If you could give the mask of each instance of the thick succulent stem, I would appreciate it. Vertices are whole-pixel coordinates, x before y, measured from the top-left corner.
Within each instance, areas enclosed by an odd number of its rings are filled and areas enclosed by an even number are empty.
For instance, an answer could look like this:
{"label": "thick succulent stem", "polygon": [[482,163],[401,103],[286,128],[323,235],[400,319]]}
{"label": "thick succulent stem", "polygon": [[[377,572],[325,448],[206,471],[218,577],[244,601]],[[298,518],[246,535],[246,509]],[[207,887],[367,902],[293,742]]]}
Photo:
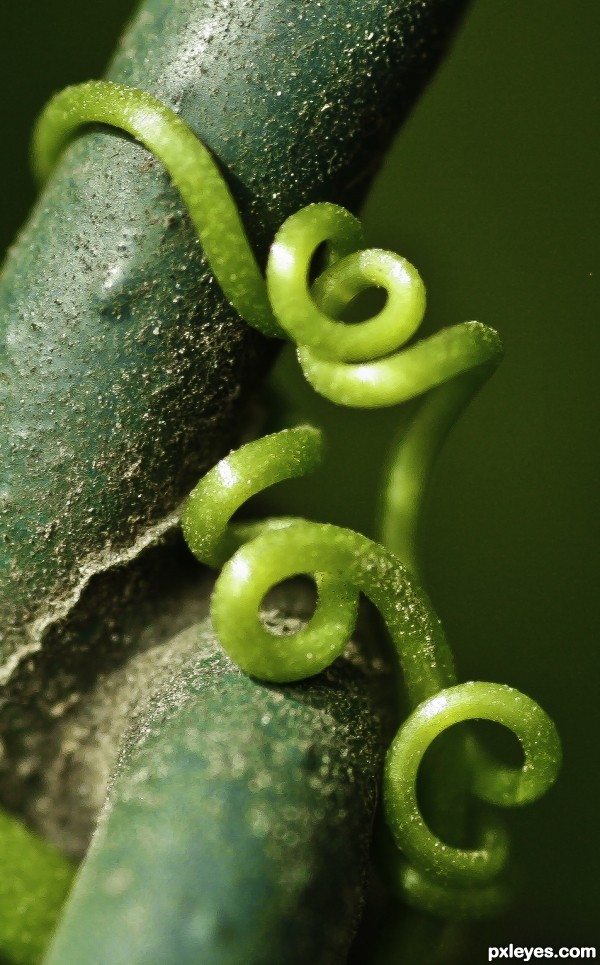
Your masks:
{"label": "thick succulent stem", "polygon": [[[38,651],[49,626],[74,607],[89,579],[157,538],[193,480],[224,451],[239,432],[243,400],[264,370],[273,349],[238,321],[212,277],[176,189],[145,149],[115,131],[95,130],[78,139],[66,153],[8,259],[0,283],[1,514],[0,597],[1,656],[5,681],[24,657]],[[225,171],[260,260],[282,219],[304,204],[322,199],[357,204],[394,130],[430,74],[464,4],[461,0],[356,3],[352,0],[295,4],[266,0],[227,4],[182,0],[147,0],[128,30],[108,72],[110,78],[148,91],[176,110],[204,140]]]}

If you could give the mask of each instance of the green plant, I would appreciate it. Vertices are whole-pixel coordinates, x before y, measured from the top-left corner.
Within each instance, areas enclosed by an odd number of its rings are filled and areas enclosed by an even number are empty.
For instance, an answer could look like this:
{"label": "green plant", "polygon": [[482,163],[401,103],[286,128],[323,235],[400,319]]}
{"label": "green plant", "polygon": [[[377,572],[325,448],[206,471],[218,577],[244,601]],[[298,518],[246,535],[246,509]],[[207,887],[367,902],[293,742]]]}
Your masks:
{"label": "green plant", "polygon": [[[548,476],[547,469],[547,465],[544,469],[544,460],[543,456],[544,452],[543,445],[540,446],[536,446],[536,454],[539,451],[540,456],[539,461],[539,471],[543,476],[545,472],[546,474],[545,479],[550,491],[554,492],[554,495],[556,499],[556,483],[553,483],[551,476]],[[519,347],[520,345],[521,356],[526,358],[527,354],[526,351],[523,355],[523,344],[519,342],[519,334],[517,331],[516,336],[516,342],[515,339],[515,333],[511,333],[511,336],[508,340],[510,346],[512,347],[516,345],[516,349],[513,349],[512,353],[512,360],[514,366],[515,355],[519,356]],[[490,523],[493,519],[493,512],[491,508],[482,514],[479,510],[479,518],[483,519],[483,523],[481,522],[477,522],[477,516],[475,519],[474,526],[477,527],[478,526],[482,533],[482,540],[483,538],[483,534],[485,531],[485,524],[486,518]],[[561,437],[563,441],[565,437],[563,428],[560,419],[554,419],[554,427],[553,431],[557,437],[557,441],[558,451],[560,451],[561,442]],[[507,319],[507,325],[509,325],[510,319],[510,313],[508,309],[512,307],[504,304],[502,300],[502,293],[500,293],[500,301],[498,302],[497,313],[496,317],[500,318],[503,312]],[[543,559],[543,546],[545,545],[543,539],[540,539],[538,534],[537,540],[540,547],[540,551],[538,555],[539,560],[542,565],[542,572],[547,573],[551,566],[551,560],[546,564],[546,568],[544,570]],[[577,436],[578,426],[579,424],[581,426],[580,430],[580,436],[583,430],[584,422],[577,423],[575,419],[568,420],[572,426],[571,435],[572,440],[581,439]],[[557,545],[560,545],[560,541],[562,537],[564,543],[564,524],[562,523],[560,518],[557,518],[556,523],[557,529],[558,527],[558,532],[556,537],[557,541]],[[522,306],[523,302],[522,301],[516,312],[516,316],[519,321],[519,324],[523,331],[523,336],[526,342],[525,334],[528,328],[527,324],[523,324],[520,317],[523,312]],[[541,678],[542,682],[540,686],[543,693],[543,685],[544,673],[548,678],[549,672],[549,661],[547,667],[541,667],[542,661],[538,661],[538,665],[540,668]],[[583,884],[580,885],[575,882],[571,882],[568,891],[572,894],[576,894],[578,889],[580,892],[583,887]],[[536,348],[536,352],[540,352],[540,355],[543,355],[544,349],[541,345],[542,340],[546,346],[550,343],[543,338],[543,335],[538,341],[538,347]],[[528,680],[528,687],[533,691],[537,686],[535,682],[534,683],[533,670],[531,672],[531,680]],[[510,184],[508,183],[503,185],[504,193],[510,198],[512,189]],[[490,235],[492,235],[498,230],[498,226],[492,218],[492,223],[490,226]],[[519,232],[515,231],[515,242],[516,240],[515,259],[519,252],[519,248],[518,233]],[[536,381],[539,383],[539,379],[534,372],[533,377],[534,384],[531,390],[532,394],[531,398],[534,398],[535,385]],[[547,876],[548,883],[549,882],[556,878],[559,873],[558,870],[554,873]],[[533,478],[535,474],[533,470],[533,459],[532,462],[532,467],[530,472],[528,476],[525,481],[525,486],[527,486],[527,480],[529,477]],[[502,249],[502,244],[501,241],[499,245],[500,253],[500,263],[503,264],[502,257],[504,253]],[[492,181],[487,189],[487,193],[488,199],[492,192],[492,183]],[[556,613],[556,605],[552,611],[552,606],[546,607],[546,612],[548,613],[551,611]],[[471,283],[466,279],[463,284],[463,288],[469,288]],[[501,117],[500,124],[500,130],[504,129],[502,125],[503,121],[506,127],[506,119]],[[513,217],[513,225],[520,224],[518,217]],[[529,375],[524,372],[523,375],[523,381],[529,381]],[[536,900],[539,906],[543,903],[544,898],[540,896],[540,898]],[[525,525],[522,527],[523,539],[524,540],[527,527]],[[533,603],[535,612],[537,604],[536,602],[537,598],[534,592],[534,598]],[[573,630],[573,637],[576,637],[578,633],[581,635],[581,631]],[[518,551],[520,546],[522,548],[517,539],[517,544],[515,547],[515,553]],[[498,675],[501,678],[509,675],[505,671]],[[455,590],[455,595],[457,599],[463,595],[459,592]],[[492,491],[496,488],[493,482],[488,488]],[[540,261],[543,261],[544,257],[547,259],[547,255],[545,256],[540,252]],[[530,672],[526,669],[520,671],[522,675],[523,673],[526,675]],[[509,376],[507,380],[509,384],[511,383],[510,374],[510,362],[509,365]],[[494,608],[495,612],[499,612],[498,608],[496,607],[488,610],[490,614]],[[560,853],[557,852],[556,860],[560,863]],[[532,272],[530,268],[530,277],[533,277],[535,280],[535,272]],[[495,676],[497,672],[495,668],[491,671],[491,675]],[[550,811],[546,811],[546,825],[548,822],[548,816],[550,813]],[[445,608],[449,607],[448,606],[448,600],[445,598],[444,603]],[[433,287],[434,297],[435,301],[435,293],[438,287],[437,285]],[[458,541],[457,538],[456,543],[457,546],[462,545],[462,540]],[[430,228],[425,228],[424,226],[423,231],[428,230],[430,235],[432,234]],[[518,296],[515,300],[515,306],[516,308],[519,301]],[[518,62],[518,57],[515,53],[515,59],[514,63],[517,64]],[[487,486],[487,482],[484,478],[482,487]],[[547,840],[550,842],[552,835],[546,835]],[[409,150],[409,169],[410,167],[410,160],[412,156],[410,153],[410,147]],[[501,558],[502,545],[500,551],[498,555],[499,561]],[[565,401],[568,409],[569,404],[569,400],[568,397]],[[493,539],[495,530],[492,526],[492,533],[491,535]],[[560,656],[556,656],[554,659],[558,660],[560,665]],[[490,405],[489,401],[487,406],[488,410],[488,414],[489,416]],[[510,465],[510,460],[506,460],[507,467]],[[570,553],[567,553],[568,556],[572,558],[574,554]],[[450,213],[450,221],[453,210],[455,209],[451,208]],[[456,501],[456,490],[453,490],[454,494],[454,498]],[[423,179],[423,183],[426,184],[426,178],[424,175]],[[543,106],[540,110],[540,117],[542,116]],[[545,223],[542,217],[540,224],[542,225]],[[532,925],[532,935],[536,934]],[[517,523],[516,522],[514,528],[515,533],[517,528]],[[526,559],[532,554],[527,552]],[[567,573],[565,575],[568,583],[569,578]],[[506,595],[510,600],[510,593],[506,593]],[[458,635],[454,632],[454,637],[458,639]],[[545,249],[543,244],[541,248],[543,252]],[[558,707],[558,696],[556,699],[556,704]],[[518,503],[516,509],[519,510],[520,506]],[[565,280],[565,276],[564,274],[560,276]],[[503,485],[506,485],[506,481],[503,479]],[[448,502],[449,497],[445,497],[446,502]],[[505,659],[509,660],[511,659],[508,655]],[[565,347],[565,352],[567,352],[569,348]],[[563,880],[567,880],[566,876],[563,876]],[[542,122],[540,119],[540,130],[541,128]],[[502,438],[500,440],[500,444],[502,447]],[[449,518],[449,514],[447,510],[446,515]],[[525,659],[525,667],[527,667],[527,662]],[[391,183],[388,177],[388,185]],[[550,315],[550,309],[548,309],[548,315]],[[505,418],[504,425],[508,424],[507,423]],[[502,436],[502,431],[500,428],[500,435]],[[572,616],[576,619],[576,613]],[[558,215],[559,222],[560,224],[560,215]],[[387,230],[389,235],[390,228],[388,228]],[[517,475],[516,469],[513,474]],[[467,268],[467,279],[469,276]],[[440,310],[438,307],[438,314],[440,314]],[[456,622],[456,618],[454,616],[453,620]],[[542,812],[542,823],[544,819]],[[568,288],[568,281],[565,282]],[[540,290],[538,285],[538,295]],[[521,395],[521,400],[523,397],[523,392]],[[552,421],[551,416],[548,421]],[[506,449],[506,444],[504,444],[504,449]],[[517,456],[519,451],[517,446]],[[533,572],[533,567],[531,567],[531,572]],[[517,189],[519,186],[518,181],[517,183]],[[513,280],[514,285],[514,275],[512,276]],[[409,144],[412,143],[409,138]],[[513,383],[516,381],[513,377]],[[486,406],[484,402],[484,411]],[[565,416],[565,425],[567,420]],[[438,575],[438,584],[440,580]],[[542,625],[545,626],[545,625],[542,620]],[[534,636],[537,631],[534,630]],[[530,143],[527,140],[526,138],[526,143]],[[484,260],[482,255],[481,261]],[[559,114],[560,112],[560,104],[559,106]],[[514,139],[518,141],[518,137]],[[547,452],[546,454],[546,462],[547,460]],[[459,532],[459,540],[461,535]],[[543,576],[539,578],[543,580]],[[456,310],[456,307],[453,312],[453,314]],[[561,432],[563,433],[562,438],[561,436]],[[549,598],[546,594],[546,598],[549,599]],[[563,667],[564,665],[564,658],[563,659]],[[507,936],[509,931],[506,931]],[[568,231],[567,232],[567,236],[569,236]],[[431,274],[431,267],[429,271]],[[527,411],[525,416],[527,418]],[[469,471],[467,469],[467,476]],[[438,567],[439,569],[439,564],[436,564]],[[413,138],[413,142],[416,140]],[[478,270],[482,270],[479,267]],[[496,311],[495,307],[493,311]],[[482,313],[484,315],[488,313]],[[482,568],[482,574],[483,572],[483,566]],[[449,582],[452,582],[451,578]],[[545,631],[539,631],[543,633]],[[565,716],[563,712],[563,718]],[[571,757],[571,751],[569,756]],[[541,830],[538,835],[541,834]],[[546,890],[550,890],[548,887]],[[490,399],[489,395],[487,398]],[[550,233],[548,231],[548,236]],[[539,390],[539,385],[537,387]],[[446,473],[446,478],[448,474]],[[471,539],[471,544],[473,541]],[[582,618],[580,616],[580,621]],[[573,800],[575,799],[573,795]],[[497,98],[500,100],[500,97]],[[576,442],[573,443],[576,445]],[[551,487],[554,486],[554,489]],[[481,604],[484,606],[484,603]],[[488,281],[488,285],[490,284]],[[510,649],[508,652],[510,653]],[[535,288],[535,281],[534,286]],[[535,526],[535,519],[534,524]],[[514,617],[513,622],[514,624]],[[514,636],[514,629],[513,634]],[[535,653],[535,646],[534,651]],[[556,193],[555,196],[556,199]],[[410,209],[410,203],[409,206]],[[526,205],[525,208],[526,211]],[[581,224],[581,218],[580,221]],[[409,231],[410,234],[410,228]],[[545,331],[545,325],[544,328]],[[523,623],[524,626],[524,620]],[[557,630],[558,633],[558,627]],[[536,670],[537,673],[537,667]]]}
{"label": "green plant", "polygon": [[[404,671],[413,712],[394,740],[386,766],[386,811],[397,843],[411,864],[397,875],[410,902],[431,912],[459,916],[486,913],[497,903],[497,894],[476,887],[496,877],[506,859],[506,843],[495,827],[488,826],[477,849],[465,850],[442,843],[425,825],[416,800],[416,778],[422,756],[435,737],[452,724],[475,717],[495,720],[514,730],[525,750],[525,765],[516,771],[494,765],[476,749],[470,785],[483,800],[506,806],[534,801],[553,781],[561,754],[553,725],[533,702],[508,688],[492,684],[456,685],[450,654],[431,606],[399,561],[402,557],[414,569],[414,534],[425,478],[450,423],[499,353],[494,333],[475,323],[458,326],[382,362],[358,363],[359,358],[386,355],[418,327],[425,307],[420,276],[403,260],[386,252],[362,251],[359,225],[345,210],[326,205],[310,207],[288,220],[273,242],[265,289],[231,197],[208,153],[177,117],[146,94],[100,81],[65,91],[50,103],[36,129],[35,152],[38,174],[47,175],[66,140],[83,123],[99,121],[120,126],[144,142],[164,162],[185,200],[220,284],[241,315],[270,334],[280,333],[271,315],[304,346],[299,353],[306,373],[322,392],[347,405],[388,405],[440,385],[416,418],[396,458],[392,494],[408,494],[388,508],[386,526],[400,558],[351,531],[301,522],[262,524],[229,534],[226,521],[248,496],[281,479],[306,472],[319,456],[319,439],[312,429],[299,429],[255,442],[222,462],[195,488],[182,517],[189,546],[202,561],[219,566],[236,546],[253,537],[247,548],[238,551],[216,585],[212,615],[223,646],[247,673],[276,682],[301,679],[323,669],[343,650],[355,623],[358,590],[365,592],[383,613]],[[318,610],[309,627],[282,642],[260,626],[259,604],[273,584],[299,573],[315,573],[319,592]],[[363,288],[384,286],[389,299],[379,318],[351,327],[333,320]],[[329,266],[308,291],[311,260],[322,242],[329,243]],[[459,389],[444,384],[459,374]]]}

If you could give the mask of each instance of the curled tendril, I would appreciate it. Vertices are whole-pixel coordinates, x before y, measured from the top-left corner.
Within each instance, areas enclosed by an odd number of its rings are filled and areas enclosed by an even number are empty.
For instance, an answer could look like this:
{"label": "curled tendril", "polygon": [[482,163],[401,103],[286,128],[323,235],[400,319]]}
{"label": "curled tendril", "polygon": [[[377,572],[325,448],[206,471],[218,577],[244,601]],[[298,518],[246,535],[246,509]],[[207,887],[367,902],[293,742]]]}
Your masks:
{"label": "curled tendril", "polygon": [[[362,224],[346,209],[327,203],[310,205],[288,218],[277,234],[270,251],[265,280],[247,238],[237,206],[211,154],[191,130],[172,110],[147,93],[111,82],[93,81],[67,88],[50,100],[34,128],[32,154],[34,171],[40,183],[47,179],[65,146],[85,124],[101,123],[124,130],[145,145],[164,165],[184,201],[207,258],[225,296],[243,319],[267,336],[289,337],[298,345],[298,356],[306,377],[316,390],[335,402],[349,406],[372,407],[388,406],[427,393],[405,437],[389,473],[382,525],[383,540],[416,572],[415,532],[427,478],[434,459],[458,414],[500,359],[501,346],[497,333],[478,322],[463,322],[398,351],[417,330],[425,310],[425,288],[415,267],[397,254],[376,249],[365,250]],[[335,319],[363,289],[374,286],[384,289],[387,299],[384,307],[373,319],[349,326]],[[324,242],[327,250],[327,268],[311,287],[308,280],[314,254]]]}
{"label": "curled tendril", "polygon": [[[113,83],[93,82],[66,89],[52,100],[40,118],[34,134],[34,166],[41,180],[47,176],[64,146],[81,125],[99,121],[128,131],[163,162],[186,204],[207,257],[226,297],[246,321],[267,335],[293,338],[306,379],[323,395],[346,406],[388,406],[427,393],[398,450],[388,481],[382,531],[388,549],[351,530],[294,519],[273,520],[243,525],[229,524],[233,514],[250,496],[280,480],[306,473],[320,461],[321,434],[310,426],[300,427],[252,442],[220,462],[199,482],[185,505],[182,520],[184,535],[196,557],[211,566],[223,566],[212,599],[213,621],[224,648],[241,668],[260,679],[283,682],[306,678],[324,669],[341,653],[354,629],[359,593],[364,593],[382,613],[399,659],[412,711],[389,748],[385,766],[384,798],[387,821],[404,859],[393,864],[392,877],[410,904],[452,918],[484,914],[496,908],[501,891],[497,878],[507,859],[505,832],[488,820],[482,823],[478,846],[468,849],[449,845],[436,836],[424,820],[417,801],[416,780],[425,751],[443,730],[469,719],[491,719],[510,729],[521,743],[525,760],[520,768],[499,767],[472,742],[465,745],[469,790],[483,801],[507,807],[535,800],[554,782],[560,759],[560,745],[552,722],[531,699],[506,686],[490,683],[457,684],[451,654],[431,603],[410,574],[416,574],[415,529],[427,476],[448,429],[464,405],[497,363],[501,350],[497,333],[475,321],[456,325],[403,349],[419,327],[425,310],[425,289],[415,268],[395,253],[365,248],[361,224],[346,210],[331,204],[310,205],[286,220],[274,239],[263,280],[233,199],[211,155],[181,119],[150,95]],[[319,602],[311,621],[292,637],[276,637],[260,621],[260,604],[269,589],[287,577],[302,573],[314,576]],[[339,320],[347,306],[363,289],[374,286],[385,290],[386,304],[374,318],[349,327]],[[314,254],[325,242],[327,267],[312,285],[309,280]]]}
{"label": "curled tendril", "polygon": [[[305,426],[264,437],[243,447],[221,461],[198,483],[185,505],[181,523],[187,543],[198,558],[212,566],[224,565],[216,584],[211,605],[214,624],[224,648],[242,669],[264,680],[283,682],[306,678],[324,669],[342,652],[354,629],[359,592],[364,593],[382,613],[401,665],[410,702],[415,708],[398,732],[386,757],[384,795],[388,824],[408,863],[394,870],[397,881],[411,903],[441,914],[474,915],[496,908],[499,890],[492,882],[504,866],[507,855],[506,835],[494,823],[485,824],[479,848],[466,850],[446,845],[430,831],[421,814],[416,795],[417,772],[426,749],[444,729],[469,719],[491,719],[509,728],[521,742],[525,757],[522,768],[502,768],[488,760],[483,773],[475,766],[471,789],[482,800],[504,806],[528,803],[543,794],[554,781],[561,753],[554,726],[537,704],[514,689],[491,683],[456,684],[451,653],[430,602],[395,554],[352,530],[300,520],[273,520],[243,525],[229,525],[231,516],[247,498],[277,481],[308,472],[317,463],[321,448],[320,434],[313,427]],[[260,621],[260,603],[271,588],[285,578],[302,573],[313,575],[318,589],[318,607],[308,624],[291,638],[274,635]]]}

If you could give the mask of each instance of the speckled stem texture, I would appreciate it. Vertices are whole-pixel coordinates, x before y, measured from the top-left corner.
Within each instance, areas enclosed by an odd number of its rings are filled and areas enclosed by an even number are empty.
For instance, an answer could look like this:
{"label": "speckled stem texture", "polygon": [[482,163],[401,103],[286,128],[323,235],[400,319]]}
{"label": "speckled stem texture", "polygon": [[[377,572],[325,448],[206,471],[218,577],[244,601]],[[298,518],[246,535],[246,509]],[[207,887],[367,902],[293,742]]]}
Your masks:
{"label": "speckled stem texture", "polygon": [[[244,399],[265,369],[273,349],[236,319],[211,276],[180,199],[159,164],[141,147],[116,131],[96,130],[83,136],[67,151],[7,261],[0,281],[0,514],[0,651],[4,681],[27,656],[40,650],[48,629],[70,611],[93,576],[136,554],[169,526],[169,517],[193,482],[239,435]],[[359,201],[391,135],[428,79],[464,4],[461,0],[404,0],[358,3],[354,0],[241,0],[235,4],[210,0],[147,0],[127,32],[106,76],[147,90],[178,111],[211,149],[224,168],[260,258],[282,219],[306,203],[324,199],[354,205]]]}
{"label": "speckled stem texture", "polygon": [[[45,965],[307,965],[331,965],[345,961],[359,909],[381,754],[379,701],[386,678],[381,663],[357,658],[356,648],[316,681],[287,687],[259,684],[239,671],[222,652],[208,622],[192,627],[162,647],[163,680],[158,693],[151,686],[136,706],[102,818]],[[128,674],[121,674],[112,693],[118,702],[132,700]]]}

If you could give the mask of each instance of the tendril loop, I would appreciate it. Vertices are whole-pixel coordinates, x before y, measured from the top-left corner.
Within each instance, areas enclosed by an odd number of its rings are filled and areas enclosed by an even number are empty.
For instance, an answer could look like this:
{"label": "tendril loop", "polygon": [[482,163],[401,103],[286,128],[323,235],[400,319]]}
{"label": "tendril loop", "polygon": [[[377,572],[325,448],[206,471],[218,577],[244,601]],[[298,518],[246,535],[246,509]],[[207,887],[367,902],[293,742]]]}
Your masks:
{"label": "tendril loop", "polygon": [[[358,533],[335,526],[299,520],[271,520],[245,525],[229,525],[230,517],[248,496],[278,481],[314,468],[320,453],[320,434],[305,426],[268,436],[246,445],[223,460],[199,482],[186,503],[181,521],[187,542],[201,561],[220,566],[223,556],[233,552],[218,576],[211,604],[213,622],[224,649],[243,670],[263,680],[281,682],[303,679],[325,669],[343,650],[354,629],[359,593],[364,593],[382,613],[400,663],[413,711],[399,730],[385,759],[384,800],[389,827],[406,860],[392,871],[408,902],[438,914],[473,917],[496,909],[502,892],[495,882],[506,862],[508,850],[505,831],[490,821],[483,823],[479,847],[469,850],[446,845],[426,826],[415,795],[418,770],[427,748],[444,729],[471,719],[489,719],[508,727],[522,743],[525,759],[522,768],[504,768],[487,759],[483,777],[474,766],[470,790],[484,801],[505,806],[527,803],[542,795],[554,781],[561,753],[554,726],[537,704],[510,687],[489,683],[457,684],[452,659],[441,625],[428,599],[395,555]],[[272,633],[260,622],[260,602],[274,585],[298,573],[313,576],[318,587],[318,607],[307,625],[289,638]],[[471,750],[475,766],[481,757],[478,749]]]}
{"label": "tendril loop", "polygon": [[[280,480],[304,474],[318,463],[321,451],[320,432],[306,425],[252,442],[220,462],[197,485],[183,509],[182,526],[188,544],[199,560],[222,569],[212,599],[213,620],[223,646],[240,668],[264,680],[283,682],[306,678],[324,669],[342,652],[354,629],[359,593],[364,593],[382,613],[401,666],[412,711],[397,733],[386,758],[383,796],[388,824],[404,859],[393,862],[392,877],[410,905],[453,918],[485,914],[496,908],[502,890],[497,879],[508,856],[504,832],[486,818],[476,848],[467,849],[446,844],[427,826],[417,802],[416,781],[424,753],[438,735],[452,725],[476,718],[493,720],[510,729],[522,744],[525,759],[521,768],[500,767],[471,741],[459,744],[468,775],[468,790],[485,802],[508,807],[537,799],[555,781],[561,750],[553,724],[533,700],[506,686],[490,683],[457,684],[451,654],[431,603],[416,582],[415,530],[424,490],[433,461],[458,413],[498,362],[501,350],[497,333],[475,321],[459,324],[405,347],[421,323],[425,309],[425,288],[416,269],[396,253],[365,248],[361,224],[346,210],[331,204],[310,205],[286,220],[274,239],[263,280],[230,191],[211,155],[181,119],[150,95],[109,82],[93,82],[66,89],[52,100],[40,118],[34,134],[34,165],[40,178],[46,178],[64,146],[81,125],[99,121],[129,131],[162,161],[184,199],[208,260],[224,294],[245,320],[265,334],[293,338],[304,373],[316,391],[346,406],[379,407],[426,395],[398,450],[391,469],[382,527],[386,548],[351,530],[296,519],[273,520],[243,525],[229,523],[233,514],[249,497]],[[277,637],[260,621],[260,603],[274,584],[299,573],[312,575],[318,588],[317,608],[307,625],[292,637]],[[385,290],[386,304],[374,317],[351,326],[339,320],[359,292],[372,286]],[[314,255],[325,243],[326,267],[313,284],[310,280]]]}

